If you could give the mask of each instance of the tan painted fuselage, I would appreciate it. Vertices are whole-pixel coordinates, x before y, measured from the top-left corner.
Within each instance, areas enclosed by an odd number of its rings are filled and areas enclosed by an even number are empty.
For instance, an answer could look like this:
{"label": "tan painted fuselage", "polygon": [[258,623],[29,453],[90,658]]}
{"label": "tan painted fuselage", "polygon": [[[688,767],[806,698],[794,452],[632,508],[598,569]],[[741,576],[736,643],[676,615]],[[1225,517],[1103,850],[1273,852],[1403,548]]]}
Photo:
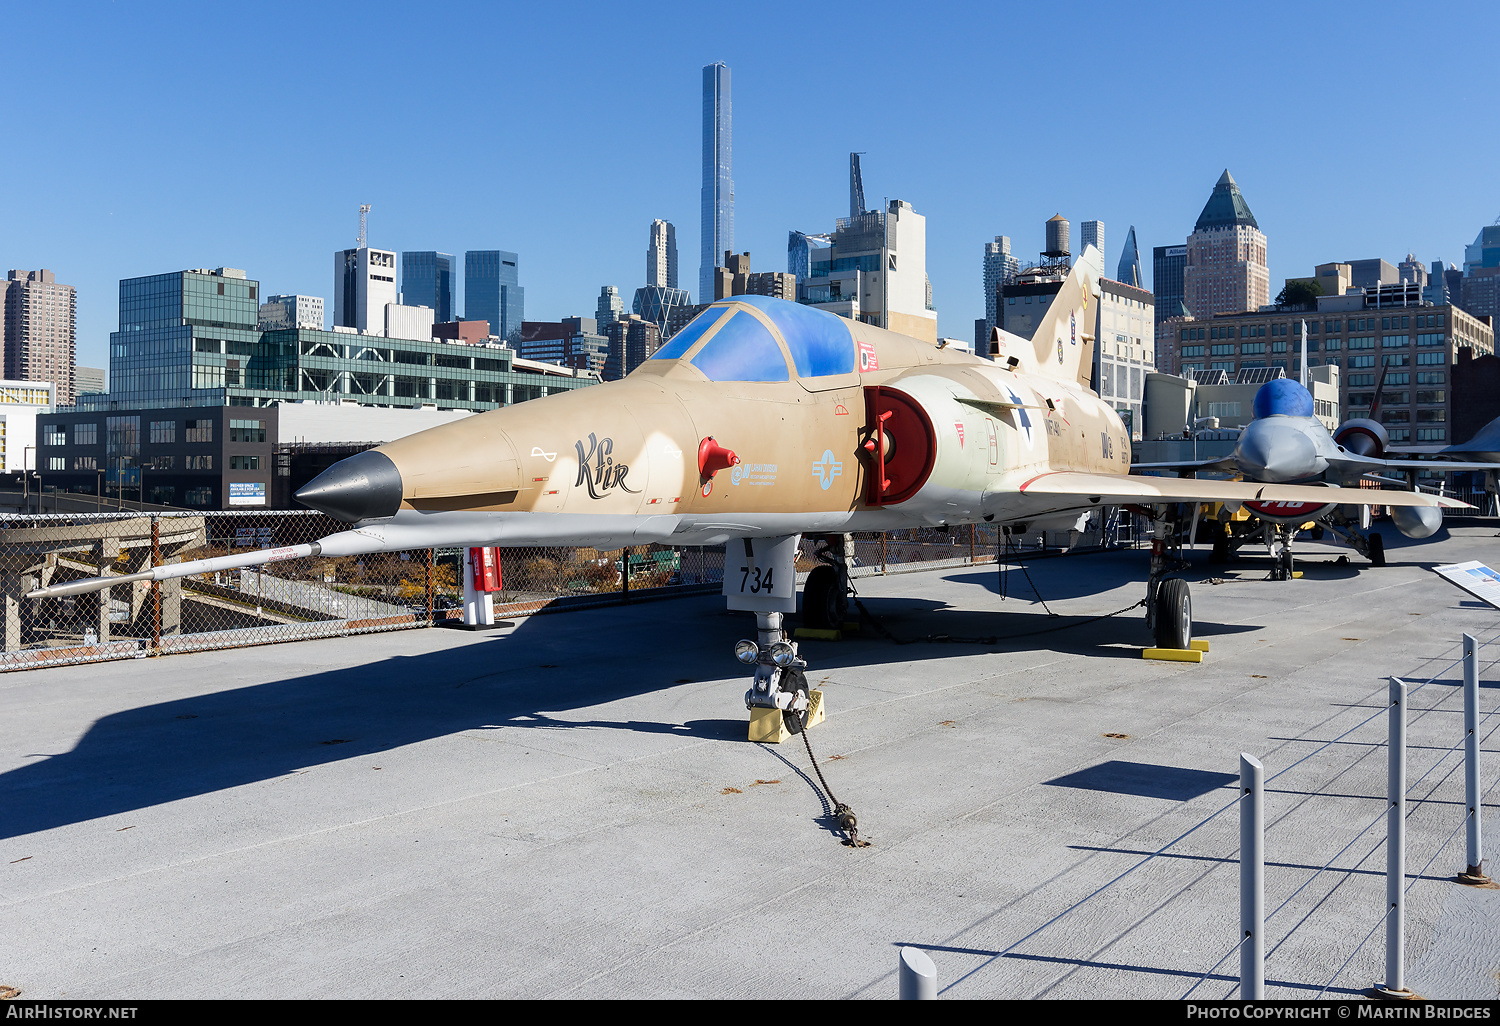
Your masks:
{"label": "tan painted fuselage", "polygon": [[[604,519],[607,541],[619,541],[626,516],[637,522],[633,540],[675,540],[688,544],[737,535],[873,529],[1023,518],[1089,505],[1076,499],[1061,503],[1021,496],[1021,483],[1056,470],[1111,474],[1128,473],[1130,441],[1118,415],[1082,384],[1026,369],[1037,362],[1030,343],[1010,338],[1008,347],[1024,351],[1015,367],[962,353],[866,325],[849,323],[863,368],[847,374],[773,382],[711,381],[687,359],[648,361],[626,379],[497,410],[380,446],[400,471],[403,487],[402,520],[426,513],[542,514],[535,538],[513,516],[498,541],[590,540],[579,517]],[[920,405],[930,422],[931,466],[916,493],[899,502],[870,501],[870,479],[880,455],[865,446],[874,436],[865,390],[877,386],[896,390]],[[700,473],[699,448],[706,437],[734,452],[740,462],[709,475]],[[1069,370],[1087,354],[1070,352]]]}

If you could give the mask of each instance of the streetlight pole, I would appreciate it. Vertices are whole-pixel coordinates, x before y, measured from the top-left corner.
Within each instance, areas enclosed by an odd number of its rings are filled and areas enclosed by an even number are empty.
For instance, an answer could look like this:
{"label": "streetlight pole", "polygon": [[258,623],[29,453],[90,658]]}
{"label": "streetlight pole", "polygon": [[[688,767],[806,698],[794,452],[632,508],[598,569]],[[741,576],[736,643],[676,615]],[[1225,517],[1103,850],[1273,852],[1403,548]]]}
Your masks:
{"label": "streetlight pole", "polygon": [[37,449],[37,446],[25,446],[23,449],[23,511],[29,514],[30,510],[29,495],[29,482],[28,453]]}

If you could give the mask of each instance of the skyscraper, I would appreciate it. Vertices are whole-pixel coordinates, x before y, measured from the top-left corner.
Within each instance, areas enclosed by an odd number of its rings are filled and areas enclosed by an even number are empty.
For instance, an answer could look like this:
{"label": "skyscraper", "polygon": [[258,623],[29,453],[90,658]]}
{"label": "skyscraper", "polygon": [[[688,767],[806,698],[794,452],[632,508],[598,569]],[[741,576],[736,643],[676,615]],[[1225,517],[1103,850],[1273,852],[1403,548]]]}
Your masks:
{"label": "skyscraper", "polygon": [[674,226],[669,222],[659,219],[652,222],[646,260],[646,284],[674,289],[678,288],[678,258]]}
{"label": "skyscraper", "polygon": [[1080,254],[1090,245],[1094,246],[1102,260],[1105,249],[1105,229],[1103,221],[1082,221],[1081,228],[1079,252]]}
{"label": "skyscraper", "polygon": [[1136,288],[1146,289],[1134,226],[1131,224],[1117,269],[1116,280]]}
{"label": "skyscraper", "polygon": [[1216,314],[1253,311],[1270,301],[1266,240],[1232,176],[1226,169],[1216,184],[1187,241],[1183,285],[1185,305],[1194,318],[1206,318]]}
{"label": "skyscraper", "polygon": [[732,175],[730,69],[721,62],[703,67],[702,90],[703,108],[700,274],[699,299],[712,295],[714,269],[721,254],[734,249],[734,189]]}
{"label": "skyscraper", "polygon": [[1156,298],[1155,318],[1158,326],[1167,318],[1187,315],[1183,302],[1184,295],[1183,284],[1187,250],[1184,246],[1154,246],[1153,255],[1153,273],[1152,290]]}
{"label": "skyscraper", "polygon": [[625,317],[625,307],[617,286],[607,285],[601,287],[596,309],[596,330],[603,336],[608,325]]}
{"label": "skyscraper", "polygon": [[517,253],[505,251],[467,251],[465,255],[465,320],[488,320],[491,334],[506,340],[518,340],[524,315],[524,289],[518,285]]}
{"label": "skyscraper", "polygon": [[401,259],[402,302],[406,305],[432,307],[437,322],[450,322],[453,318],[453,255],[432,251],[402,252]]}
{"label": "skyscraper", "polygon": [[4,377],[11,380],[49,381],[54,383],[54,401],[59,405],[72,405],[75,393],[73,383],[76,348],[76,293],[73,287],[57,283],[52,271],[44,269],[36,271],[11,270],[6,281],[0,281],[0,343],[3,347]]}
{"label": "skyscraper", "polygon": [[797,289],[801,301],[832,313],[937,343],[937,313],[931,306],[926,269],[925,219],[906,200],[890,199],[885,210],[868,211],[855,218],[838,218],[829,248],[811,249],[809,272]]}
{"label": "skyscraper", "polygon": [[1474,315],[1500,318],[1500,225],[1483,226],[1473,244],[1466,246],[1463,273],[1457,297],[1463,309]]}
{"label": "skyscraper", "polygon": [[832,236],[825,234],[811,235],[795,230],[790,230],[788,238],[788,249],[787,272],[792,274],[799,285],[810,273],[815,251],[826,249],[832,244]]}
{"label": "skyscraper", "polygon": [[334,325],[380,334],[385,328],[385,306],[399,303],[399,294],[396,277],[397,257],[395,252],[377,250],[364,246],[359,248],[339,251],[335,254],[335,298]]}
{"label": "skyscraper", "polygon": [[[999,323],[997,304],[998,289],[1000,285],[1013,279],[1020,270],[1020,259],[1011,254],[1011,244],[1008,236],[996,236],[993,242],[985,243],[982,269],[986,311],[985,326],[982,333],[987,340],[989,329]],[[988,350],[986,346],[982,351],[987,354]]]}
{"label": "skyscraper", "polygon": [[857,152],[850,152],[850,218],[855,218],[865,212],[865,203],[860,162],[859,158],[861,154]]}

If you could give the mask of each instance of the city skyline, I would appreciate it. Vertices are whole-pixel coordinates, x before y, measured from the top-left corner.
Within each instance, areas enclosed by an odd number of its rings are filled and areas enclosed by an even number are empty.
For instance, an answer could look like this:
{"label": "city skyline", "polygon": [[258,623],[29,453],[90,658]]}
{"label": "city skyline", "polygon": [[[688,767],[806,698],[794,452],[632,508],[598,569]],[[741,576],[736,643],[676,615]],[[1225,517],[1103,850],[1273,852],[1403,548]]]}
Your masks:
{"label": "city skyline", "polygon": [[[615,284],[626,297],[641,284],[641,232],[656,217],[692,236],[701,175],[701,68],[719,60],[735,70],[735,251],[751,251],[758,267],[781,270],[788,230],[821,231],[848,207],[848,153],[866,151],[864,185],[870,207],[899,197],[928,219],[928,266],[943,335],[967,337],[986,309],[974,257],[996,235],[1008,235],[1018,255],[1041,251],[1041,223],[1057,209],[1136,229],[1141,253],[1185,240],[1213,180],[1231,166],[1270,241],[1271,292],[1323,262],[1362,256],[1463,264],[1464,249],[1500,210],[1490,168],[1496,154],[1486,106],[1464,102],[1478,87],[1487,30],[1500,20],[1486,7],[1469,10],[1462,35],[1423,23],[1394,39],[1376,23],[1333,12],[1301,12],[1304,31],[1288,33],[1276,18],[1234,23],[1257,62],[1255,105],[1245,107],[1237,80],[1208,77],[1183,90],[1188,64],[1133,61],[1140,48],[1183,53],[1232,22],[1229,14],[1161,8],[1145,18],[1101,6],[1080,30],[1059,11],[966,9],[943,25],[915,25],[902,36],[912,58],[882,83],[883,110],[847,124],[792,115],[785,88],[806,71],[795,42],[837,35],[835,16],[802,15],[794,32],[707,15],[657,27],[654,45],[664,58],[625,70],[586,69],[561,89],[527,89],[505,101],[462,94],[440,109],[414,112],[414,97],[312,120],[315,128],[294,161],[209,115],[218,101],[200,83],[209,70],[234,78],[253,126],[342,88],[327,39],[378,68],[502,20],[484,7],[456,5],[397,40],[386,29],[395,8],[376,4],[360,19],[341,8],[301,12],[308,30],[283,44],[274,75],[252,34],[225,12],[205,11],[190,24],[166,10],[86,6],[69,17],[38,7],[11,12],[16,30],[47,40],[68,20],[69,60],[45,45],[15,54],[0,74],[11,89],[45,94],[52,106],[43,134],[57,167],[44,178],[13,165],[3,173],[9,192],[33,197],[10,208],[0,254],[7,267],[47,267],[78,289],[78,363],[104,366],[119,280],[179,267],[253,267],[268,293],[324,296],[333,309],[326,254],[353,246],[358,204],[371,203],[370,243],[393,251],[503,247],[521,254],[529,317],[551,320],[590,313],[601,285]],[[1003,19],[1008,38],[1060,38],[1101,55],[1028,113],[1033,126],[1072,124],[1079,104],[1129,69],[1139,96],[1173,95],[1179,108],[1172,138],[1148,137],[1106,117],[1075,145],[1111,154],[1108,162],[1066,154],[1043,176],[1014,147],[980,131],[988,52]],[[1387,115],[1466,139],[1416,190],[1385,162],[1354,162],[1324,143],[1326,122],[1291,116],[1307,88],[1339,91],[1374,63],[1418,74],[1459,69],[1432,89],[1388,92],[1375,101]],[[354,162],[386,125],[411,116],[440,138],[502,109],[511,133],[529,140],[522,151],[484,142],[434,190],[429,169],[388,157]],[[600,43],[640,30],[624,12],[577,6],[507,15],[507,26],[536,39],[563,38],[581,22]],[[598,133],[600,100],[619,120],[609,159],[578,160],[562,142]],[[184,146],[170,162],[160,160],[161,96],[174,95]],[[834,51],[822,63],[833,80],[868,81],[857,54]],[[1006,71],[1016,82],[1041,74],[1050,59],[1039,50],[1009,57]],[[541,54],[521,52],[515,80],[545,80]],[[632,110],[653,112],[651,132],[626,132]],[[1112,269],[1120,255],[1117,241],[1104,256]]]}

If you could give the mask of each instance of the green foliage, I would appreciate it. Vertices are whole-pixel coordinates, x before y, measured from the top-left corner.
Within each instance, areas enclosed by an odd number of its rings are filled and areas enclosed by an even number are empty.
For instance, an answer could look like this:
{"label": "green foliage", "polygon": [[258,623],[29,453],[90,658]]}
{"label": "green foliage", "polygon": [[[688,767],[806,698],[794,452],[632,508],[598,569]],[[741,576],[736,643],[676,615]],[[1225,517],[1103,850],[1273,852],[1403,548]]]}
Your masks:
{"label": "green foliage", "polygon": [[1276,299],[1277,305],[1315,305],[1317,297],[1323,294],[1321,285],[1316,281],[1288,280]]}

